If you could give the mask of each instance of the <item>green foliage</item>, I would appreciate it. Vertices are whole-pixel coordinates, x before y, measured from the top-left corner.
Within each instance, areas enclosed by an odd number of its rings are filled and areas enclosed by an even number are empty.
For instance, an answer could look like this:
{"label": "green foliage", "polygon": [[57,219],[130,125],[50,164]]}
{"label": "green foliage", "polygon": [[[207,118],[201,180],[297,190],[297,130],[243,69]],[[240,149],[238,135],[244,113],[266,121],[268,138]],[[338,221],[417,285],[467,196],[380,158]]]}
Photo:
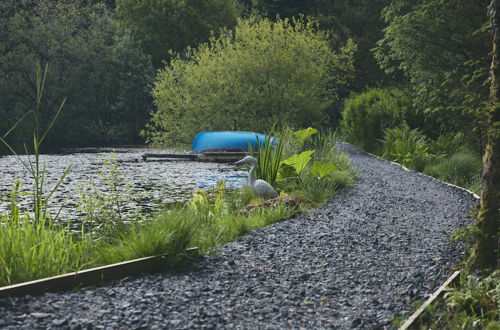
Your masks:
{"label": "green foliage", "polygon": [[417,116],[412,106],[410,96],[405,92],[395,88],[374,88],[362,93],[354,96],[346,100],[342,115],[341,129],[343,134],[347,136],[350,141],[364,149],[370,152],[375,152],[379,144],[379,140],[383,138],[385,129],[395,127],[400,125],[405,121],[409,122],[413,126],[417,120]]}
{"label": "green foliage", "polygon": [[495,320],[497,326],[500,326],[500,271],[496,271],[483,278],[469,274],[462,275],[460,289],[453,288],[448,290],[446,297],[447,307],[451,310],[466,311],[468,315],[475,316],[480,316],[484,321],[491,320]]}
{"label": "green foliage", "polygon": [[468,133],[481,127],[477,124],[481,117],[483,104],[488,98],[488,84],[483,83],[487,80],[490,58],[491,41],[487,32],[486,17],[489,0],[468,1],[458,0],[445,1],[425,0],[403,0],[392,2],[383,12],[383,17],[388,25],[384,30],[384,36],[377,44],[375,55],[380,65],[389,74],[401,71],[410,82],[410,86],[415,92],[414,102],[417,108],[424,110],[429,118],[437,124],[437,131],[450,132],[462,131]]}
{"label": "green foliage", "polygon": [[125,28],[131,30],[134,36],[138,38],[147,54],[151,55],[155,67],[159,68],[164,60],[169,60],[169,51],[182,52],[188,46],[195,46],[208,40],[212,32],[216,32],[223,27],[230,29],[236,24],[236,20],[240,14],[241,8],[237,0],[188,0],[184,1],[170,0],[144,1],[132,0],[116,0],[116,12],[119,19]]}
{"label": "green foliage", "polygon": [[331,174],[338,169],[333,162],[329,162],[327,163],[318,161],[314,161],[310,168],[310,170],[311,174],[319,179],[323,179]]}
{"label": "green foliage", "polygon": [[[278,134],[278,138],[274,138],[272,131],[266,136],[266,140],[263,142],[258,139],[258,148],[256,152],[257,156],[258,165],[257,169],[255,173],[256,178],[264,180],[273,186],[277,177],[280,164],[282,158],[283,144],[283,134]],[[250,153],[253,153],[250,148]]]}
{"label": "green foliage", "polygon": [[459,152],[450,156],[442,158],[430,164],[425,168],[424,173],[459,186],[468,188],[475,185],[476,183],[480,181],[483,167],[481,158],[477,154],[470,152]]}
{"label": "green foliage", "polygon": [[11,204],[9,214],[0,215],[0,286],[10,285],[35,279],[57,275],[72,271],[76,271],[85,267],[90,263],[92,247],[89,240],[84,237],[78,239],[65,228],[58,226],[49,218],[45,217],[35,222],[27,215],[21,214],[18,205],[17,200],[19,183],[17,183],[11,193]]}
{"label": "green foliage", "polygon": [[445,303],[432,305],[419,325],[421,328],[430,329],[485,329],[492,330],[500,328],[500,274],[497,270],[489,275],[479,276],[468,273],[464,271],[460,277],[460,283],[458,287],[454,287],[447,289],[445,296]]}
{"label": "green foliage", "polygon": [[409,126],[405,122],[401,127],[397,127],[393,129],[386,129],[382,147],[382,157],[388,160],[397,162],[407,167],[421,172],[429,160],[430,154],[428,153],[427,138],[417,129],[410,130]]}
{"label": "green foliage", "polygon": [[[359,91],[368,86],[375,86],[384,78],[371,51],[376,45],[376,41],[382,38],[384,23],[381,17],[381,10],[392,1],[388,0],[337,0],[333,1],[327,0],[252,0],[252,8],[272,19],[277,16],[289,18],[304,15],[311,16],[318,20],[322,29],[326,31],[332,31],[331,44],[340,45],[351,39],[358,45],[358,49],[354,55],[354,65],[356,69],[356,75],[349,87],[338,91],[342,98],[346,97],[352,89]],[[337,108],[332,107],[331,111],[333,123],[337,122],[335,117]]]}
{"label": "green foliage", "polygon": [[303,145],[307,139],[308,139],[312,136],[318,133],[318,130],[314,129],[315,128],[308,127],[308,128],[294,132],[293,134],[296,136],[298,140],[297,143]]}
{"label": "green foliage", "polygon": [[300,179],[300,176],[304,170],[305,170],[312,158],[311,156],[316,150],[308,150],[298,154],[294,155],[282,161],[279,174],[279,178],[282,179],[295,178],[295,177]]}
{"label": "green foliage", "polygon": [[432,154],[437,155],[450,156],[457,153],[464,151],[468,151],[469,148],[466,142],[465,135],[461,133],[449,133],[441,135],[435,140],[429,141],[429,149]]}
{"label": "green foliage", "polygon": [[[84,226],[86,231],[92,232],[96,235],[101,236],[118,227],[126,222],[143,220],[142,208],[138,205],[134,205],[141,199],[147,197],[147,193],[134,193],[132,183],[125,176],[120,169],[115,158],[103,159],[103,166],[99,170],[99,184],[91,180],[78,186],[80,198],[80,202],[77,209],[83,213],[80,219]],[[129,206],[132,202],[133,207]]]}
{"label": "green foliage", "polygon": [[[40,105],[40,128],[45,131],[57,109],[56,105],[66,96],[67,101],[60,119],[54,126],[52,134],[46,137],[49,144],[56,145],[66,144],[87,145],[102,142],[138,142],[138,130],[144,125],[151,101],[148,85],[152,79],[152,69],[149,58],[143,54],[138,43],[126,32],[120,32],[111,12],[101,4],[93,5],[82,5],[83,1],[22,0],[22,1],[0,1],[0,72],[0,130],[4,131],[19,119],[26,110],[32,108],[32,94],[35,84],[32,73],[33,63],[38,61],[43,65],[50,63],[45,83],[44,101]],[[32,125],[25,121],[15,133],[9,136],[10,141],[23,141],[31,138]]]}
{"label": "green foliage", "polygon": [[[269,21],[252,17],[239,21],[234,31],[225,30],[220,37],[212,37],[209,43],[190,50],[183,56],[177,56],[158,74],[153,92],[156,108],[144,133],[148,141],[157,144],[173,144],[190,141],[197,132],[203,130],[233,130],[268,131],[273,123],[303,127],[322,122],[325,118],[325,110],[337,97],[331,93],[329,85],[343,73],[352,71],[352,54],[355,48],[353,43],[349,42],[337,52],[332,51],[327,40],[327,34],[318,30],[315,22],[303,19]],[[336,78],[329,75],[331,69],[340,72]],[[335,80],[340,84],[345,84],[340,80]]]}
{"label": "green foliage", "polygon": [[115,236],[102,243],[95,257],[94,263],[104,265],[144,257],[168,253],[164,266],[176,266],[186,260],[186,249],[190,246],[197,227],[195,220],[189,212],[183,211],[179,212],[166,212],[158,214],[152,219],[142,222],[135,222],[128,225],[131,227],[124,231],[119,232]]}

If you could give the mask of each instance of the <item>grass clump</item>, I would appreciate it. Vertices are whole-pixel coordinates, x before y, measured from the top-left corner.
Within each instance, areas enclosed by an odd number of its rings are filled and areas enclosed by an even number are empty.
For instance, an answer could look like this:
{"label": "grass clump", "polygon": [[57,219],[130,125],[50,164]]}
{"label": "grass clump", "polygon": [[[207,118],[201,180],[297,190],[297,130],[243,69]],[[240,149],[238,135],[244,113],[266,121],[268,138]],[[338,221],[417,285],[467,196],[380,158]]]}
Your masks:
{"label": "grass clump", "polygon": [[442,158],[430,164],[424,169],[424,173],[459,186],[476,190],[480,180],[482,171],[482,161],[479,156],[471,152],[458,152],[448,157]]}
{"label": "grass clump", "polygon": [[386,129],[384,139],[379,153],[384,159],[397,162],[411,169],[422,172],[426,174],[447,182],[463,187],[472,191],[478,193],[480,189],[480,183],[482,171],[482,161],[479,155],[469,150],[464,142],[464,136],[461,134],[446,134],[440,137],[436,140],[430,140],[417,129],[412,130],[404,123],[401,127],[397,127],[392,129]]}
{"label": "grass clump", "polygon": [[191,244],[194,234],[197,229],[197,224],[188,212],[165,212],[155,216],[149,221],[131,223],[127,229],[117,233],[113,236],[101,242],[97,257],[95,263],[104,265],[144,257],[168,253],[166,266],[174,266],[180,264],[183,260],[183,254]]}
{"label": "grass clump", "polygon": [[77,237],[69,232],[66,228],[55,224],[50,218],[44,217],[36,221],[27,214],[21,214],[17,202],[17,197],[19,182],[17,182],[11,194],[11,205],[9,214],[0,214],[0,286],[5,286],[40,278],[52,276],[82,269],[91,264],[93,248],[90,239],[84,235]]}
{"label": "grass clump", "polygon": [[386,129],[382,146],[382,157],[388,160],[397,162],[407,167],[418,171],[422,171],[429,157],[427,139],[418,129],[412,129],[405,123],[400,127]]}

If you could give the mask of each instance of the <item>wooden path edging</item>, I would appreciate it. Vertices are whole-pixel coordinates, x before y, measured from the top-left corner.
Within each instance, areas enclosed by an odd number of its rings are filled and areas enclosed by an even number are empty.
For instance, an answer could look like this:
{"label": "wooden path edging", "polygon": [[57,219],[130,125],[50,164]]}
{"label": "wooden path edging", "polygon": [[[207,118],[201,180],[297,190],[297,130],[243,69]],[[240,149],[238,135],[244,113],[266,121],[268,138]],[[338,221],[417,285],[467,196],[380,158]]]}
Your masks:
{"label": "wooden path edging", "polygon": [[398,328],[398,330],[403,330],[410,329],[415,321],[422,315],[426,308],[434,302],[438,298],[444,293],[445,288],[451,284],[459,279],[460,271],[456,271],[427,299],[403,324],[403,325]]}
{"label": "wooden path edging", "polygon": [[167,257],[167,253],[162,255],[146,257],[113,264],[60,275],[2,287],[0,287],[0,298],[28,295],[37,295],[47,291],[69,290],[84,287],[101,283],[105,281],[121,279],[125,277],[142,273],[151,272],[161,269]]}

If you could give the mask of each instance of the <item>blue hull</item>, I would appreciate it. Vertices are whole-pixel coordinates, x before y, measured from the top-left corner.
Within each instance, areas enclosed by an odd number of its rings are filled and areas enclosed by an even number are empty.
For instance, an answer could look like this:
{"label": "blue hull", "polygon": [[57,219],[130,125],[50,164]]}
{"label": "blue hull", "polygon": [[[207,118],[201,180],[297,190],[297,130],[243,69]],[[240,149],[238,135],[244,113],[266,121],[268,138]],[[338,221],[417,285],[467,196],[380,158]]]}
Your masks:
{"label": "blue hull", "polygon": [[258,143],[257,136],[261,143],[265,143],[266,135],[261,133],[238,131],[208,131],[204,132],[201,132],[196,135],[193,140],[192,147],[192,152],[200,152],[212,150],[242,151],[247,151],[250,144],[254,150],[258,148]]}

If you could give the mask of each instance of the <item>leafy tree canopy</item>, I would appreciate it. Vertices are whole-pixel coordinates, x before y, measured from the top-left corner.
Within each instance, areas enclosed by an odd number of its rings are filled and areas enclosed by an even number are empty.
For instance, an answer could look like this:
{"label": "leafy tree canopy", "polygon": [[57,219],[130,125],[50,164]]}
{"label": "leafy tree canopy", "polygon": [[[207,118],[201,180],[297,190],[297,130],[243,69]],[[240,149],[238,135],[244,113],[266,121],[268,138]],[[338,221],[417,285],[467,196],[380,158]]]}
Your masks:
{"label": "leafy tree canopy", "polygon": [[388,24],[384,31],[384,37],[377,44],[375,54],[380,65],[389,74],[402,71],[409,81],[416,95],[415,100],[416,106],[425,111],[441,124],[443,130],[451,130],[468,131],[479,126],[479,110],[488,96],[488,88],[485,83],[489,64],[488,54],[490,49],[489,40],[485,29],[487,0],[417,0],[402,0],[394,2],[383,11],[383,17]]}
{"label": "leafy tree canopy", "polygon": [[354,64],[357,72],[352,87],[359,91],[368,86],[376,86],[385,79],[385,75],[379,68],[370,50],[375,47],[377,41],[383,37],[382,29],[386,26],[381,17],[381,10],[389,4],[391,0],[337,0],[333,1],[329,0],[253,0],[251,7],[271,18],[278,16],[287,18],[296,17],[302,14],[311,16],[318,20],[321,29],[332,32],[332,44],[337,48],[351,38],[358,45],[358,49],[354,56]]}
{"label": "leafy tree canopy", "polygon": [[[127,33],[120,33],[112,15],[104,5],[86,6],[74,1],[23,0],[17,1],[0,2],[0,82],[0,128],[3,132],[28,110],[33,108],[35,83],[35,62],[50,63],[42,105],[42,129],[46,125],[62,100],[67,97],[65,108],[53,132],[52,142],[86,145],[99,142],[132,141],[137,140],[139,128],[144,123],[150,98],[148,88],[152,75],[152,69],[149,58],[142,53],[137,42]],[[27,133],[24,137],[22,128],[17,139],[30,138]]]}
{"label": "leafy tree canopy", "polygon": [[217,31],[223,27],[232,28],[236,23],[236,19],[240,15],[241,5],[235,0],[187,0],[183,1],[173,0],[116,0],[116,12],[123,25],[128,29],[141,41],[144,51],[151,56],[155,67],[159,68],[163,60],[169,59],[169,51],[181,52],[188,46],[195,46],[202,42],[206,42],[210,36],[211,31]]}
{"label": "leafy tree canopy", "polygon": [[153,93],[157,110],[152,113],[152,119],[145,132],[148,140],[157,144],[174,144],[178,142],[190,142],[195,133],[204,130],[236,130],[267,131],[275,122],[281,125],[308,126],[319,124],[326,118],[325,111],[338,98],[334,93],[347,84],[353,69],[352,61],[355,45],[350,41],[336,53],[330,47],[327,34],[318,30],[317,23],[310,20],[298,19],[274,21],[252,17],[248,19],[240,19],[234,31],[224,30],[219,37],[212,37],[209,43],[189,50],[184,57],[177,56],[158,74]]}

